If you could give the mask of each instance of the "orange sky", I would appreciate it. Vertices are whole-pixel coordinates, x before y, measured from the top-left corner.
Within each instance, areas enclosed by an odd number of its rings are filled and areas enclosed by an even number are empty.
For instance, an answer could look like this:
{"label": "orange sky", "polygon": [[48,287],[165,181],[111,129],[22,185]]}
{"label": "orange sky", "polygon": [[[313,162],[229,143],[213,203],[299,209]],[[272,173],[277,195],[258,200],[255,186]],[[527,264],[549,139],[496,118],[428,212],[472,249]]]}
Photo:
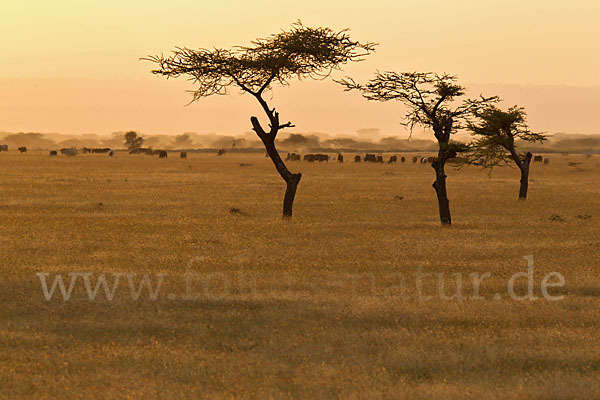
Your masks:
{"label": "orange sky", "polygon": [[[501,94],[510,106],[515,103],[528,107],[532,129],[600,134],[595,122],[595,114],[600,102],[600,7],[598,1],[480,1],[321,1],[307,0],[298,5],[277,1],[157,1],[3,0],[0,22],[0,130],[78,133],[106,133],[129,129],[150,133],[180,133],[188,130],[203,133],[235,133],[249,130],[249,115],[260,111],[249,97],[236,95],[206,100],[185,107],[190,97],[184,90],[194,88],[183,79],[169,81],[149,75],[150,64],[137,60],[144,55],[169,52],[174,46],[205,47],[247,44],[249,40],[275,32],[300,18],[305,25],[329,26],[334,29],[350,28],[352,36],[358,40],[380,42],[377,52],[365,62],[345,67],[344,73],[367,80],[376,69],[403,71],[419,70],[456,73],[476,97],[482,89],[487,94]],[[284,118],[295,123],[299,132],[325,132],[350,135],[362,128],[379,128],[382,135],[403,135],[405,130],[400,126],[402,111],[398,104],[368,103],[356,95],[345,93],[329,82],[301,82],[286,88],[275,89],[272,101]]]}

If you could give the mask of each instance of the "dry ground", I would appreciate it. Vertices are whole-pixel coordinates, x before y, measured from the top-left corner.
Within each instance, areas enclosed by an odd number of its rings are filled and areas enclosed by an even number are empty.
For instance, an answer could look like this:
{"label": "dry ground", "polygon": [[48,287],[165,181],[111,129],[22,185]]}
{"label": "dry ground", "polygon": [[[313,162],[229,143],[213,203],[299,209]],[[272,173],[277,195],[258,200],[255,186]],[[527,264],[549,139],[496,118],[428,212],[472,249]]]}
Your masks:
{"label": "dry ground", "polygon": [[[186,161],[172,155],[167,160],[117,153],[113,159],[103,155],[80,155],[73,158],[1,152],[2,182],[0,188],[0,398],[437,398],[536,398],[543,399],[600,398],[600,185],[600,156],[553,156],[550,165],[533,165],[529,200],[518,203],[518,172],[513,169],[495,169],[491,175],[476,169],[449,170],[449,193],[454,222],[452,228],[440,228],[430,166],[417,164],[379,165],[291,163],[291,170],[303,172],[292,221],[280,220],[283,185],[269,160],[260,155],[226,155],[189,154]],[[65,302],[58,291],[46,302],[38,273],[48,273],[48,286],[56,276],[75,272],[92,272],[91,283],[103,272],[111,283],[115,273],[137,273],[132,283],[148,274],[154,285],[164,273],[164,280],[156,301],[145,290],[133,301],[124,276],[110,302],[102,292],[90,302],[81,276],[76,277],[71,299]],[[526,255],[534,255],[535,300],[513,301],[506,290],[510,275],[527,269]],[[454,273],[462,273],[465,300],[440,298],[437,276],[423,278],[423,296],[419,300],[414,273],[419,266],[426,273],[443,273],[446,293],[456,292]],[[551,296],[565,295],[563,301],[544,300],[539,287],[545,274],[554,271],[564,274],[566,285],[549,289]],[[491,274],[481,285],[481,300],[474,300],[470,273]],[[188,280],[196,299],[183,299],[186,265],[198,275]],[[517,294],[526,292],[526,278],[517,280]],[[567,161],[583,162],[577,168],[568,166]]]}

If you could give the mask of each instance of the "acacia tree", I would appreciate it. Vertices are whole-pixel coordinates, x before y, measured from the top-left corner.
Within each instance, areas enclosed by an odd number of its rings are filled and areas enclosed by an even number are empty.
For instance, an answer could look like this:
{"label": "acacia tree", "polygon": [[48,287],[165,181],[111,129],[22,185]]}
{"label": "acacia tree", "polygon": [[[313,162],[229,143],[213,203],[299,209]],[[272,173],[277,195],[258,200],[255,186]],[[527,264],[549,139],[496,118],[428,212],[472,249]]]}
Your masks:
{"label": "acacia tree", "polygon": [[548,137],[544,134],[530,131],[526,121],[526,113],[524,108],[516,106],[509,108],[507,112],[491,105],[473,112],[474,121],[469,121],[467,126],[472,135],[476,136],[476,140],[471,145],[471,150],[469,156],[471,163],[488,168],[499,165],[507,165],[511,161],[515,163],[521,172],[519,200],[525,200],[527,196],[528,186],[529,169],[532,156],[531,152],[519,152],[515,141],[536,142],[542,143]]}
{"label": "acacia tree", "polygon": [[438,144],[438,157],[432,164],[436,177],[432,185],[436,192],[438,201],[440,220],[443,225],[451,225],[451,216],[447,194],[446,183],[445,165],[448,160],[457,156],[457,153],[466,151],[467,145],[450,141],[451,135],[461,128],[467,116],[475,110],[487,104],[497,102],[497,97],[486,98],[482,96],[478,99],[472,100],[466,100],[455,106],[451,103],[465,94],[465,88],[456,83],[457,77],[446,74],[440,75],[429,72],[413,72],[405,73],[387,72],[381,73],[377,72],[375,77],[364,85],[356,83],[351,77],[336,82],[344,86],[346,90],[359,90],[367,100],[386,101],[395,100],[400,101],[409,108],[405,116],[407,126],[412,130],[417,125],[432,129]]}
{"label": "acacia tree", "polygon": [[257,117],[253,116],[250,119],[253,129],[263,143],[278,172],[286,183],[286,188],[283,206],[283,218],[292,217],[292,207],[296,191],[302,175],[298,173],[291,173],[283,162],[276,149],[275,140],[280,130],[295,126],[290,122],[282,123],[278,112],[268,104],[264,97],[265,92],[271,89],[274,84],[288,85],[293,78],[306,79],[324,79],[330,75],[333,70],[350,61],[360,61],[374,50],[375,43],[362,43],[351,40],[346,29],[338,32],[323,27],[313,28],[303,26],[301,22],[297,22],[288,30],[254,41],[247,47],[238,46],[231,49],[202,49],[176,48],[169,57],[159,56],[144,58],[159,65],[152,73],[170,77],[187,76],[198,87],[193,92],[193,101],[214,95],[224,95],[229,93],[229,88],[234,87],[252,96],[257,100],[269,121],[268,129],[262,126]]}

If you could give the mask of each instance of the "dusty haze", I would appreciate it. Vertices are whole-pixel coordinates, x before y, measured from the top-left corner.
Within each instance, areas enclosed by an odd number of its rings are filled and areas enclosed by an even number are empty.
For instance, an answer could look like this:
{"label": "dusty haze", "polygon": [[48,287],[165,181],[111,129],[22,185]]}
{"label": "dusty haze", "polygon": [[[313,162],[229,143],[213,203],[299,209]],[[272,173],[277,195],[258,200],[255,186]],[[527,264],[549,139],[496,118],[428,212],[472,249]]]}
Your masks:
{"label": "dusty haze", "polygon": [[[459,76],[471,96],[496,93],[506,99],[506,106],[518,104],[528,108],[532,129],[546,131],[597,134],[598,130],[591,116],[597,107],[600,89],[599,5],[594,1],[505,1],[499,2],[455,1],[372,1],[368,7],[357,1],[334,2],[305,1],[300,6],[265,0],[252,2],[228,1],[215,4],[177,0],[168,3],[148,1],[86,3],[69,0],[53,1],[7,2],[0,17],[0,36],[4,42],[0,56],[0,130],[11,132],[59,132],[69,134],[105,134],[130,129],[152,134],[211,133],[237,135],[249,130],[249,115],[261,112],[250,98],[234,93],[230,96],[208,99],[186,107],[192,85],[184,80],[166,80],[150,76],[151,65],[138,59],[149,54],[167,53],[176,46],[201,47],[244,45],[253,39],[284,29],[299,18],[307,25],[329,26],[334,29],[350,28],[353,38],[380,42],[379,50],[364,62],[347,66],[337,77],[349,74],[360,80],[368,79],[375,70],[448,72]],[[354,93],[344,93],[334,83],[328,82],[295,82],[288,88],[275,88],[273,102],[286,120],[292,120],[301,132],[326,132],[332,135],[355,135],[359,129],[378,128],[382,137],[406,135],[401,123],[402,109],[398,104],[370,104]]]}

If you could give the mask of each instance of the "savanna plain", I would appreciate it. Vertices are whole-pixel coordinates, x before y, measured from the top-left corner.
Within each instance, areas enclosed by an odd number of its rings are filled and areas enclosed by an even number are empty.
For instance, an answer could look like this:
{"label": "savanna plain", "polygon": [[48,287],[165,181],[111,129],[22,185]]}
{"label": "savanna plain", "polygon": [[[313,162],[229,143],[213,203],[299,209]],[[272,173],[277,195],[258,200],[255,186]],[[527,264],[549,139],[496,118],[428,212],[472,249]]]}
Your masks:
{"label": "savanna plain", "polygon": [[[49,157],[47,152],[12,153],[0,153],[2,180],[0,187],[0,398],[432,398],[549,399],[600,398],[600,155],[550,155],[550,164],[532,163],[528,200],[517,201],[519,173],[515,168],[495,168],[490,172],[473,167],[447,168],[453,226],[440,227],[431,166],[418,163],[392,164],[290,162],[291,171],[304,173],[295,199],[293,220],[280,219],[284,185],[269,159],[259,154],[189,154],[186,160],[171,152],[167,160],[118,152],[114,156],[86,155]],[[534,256],[533,294],[537,299],[513,300],[506,289],[511,275],[528,269],[528,255]],[[566,284],[547,289],[554,300],[544,298],[540,285],[546,273],[562,273]],[[72,293],[67,301],[57,286],[49,301],[42,286],[45,278],[48,291],[59,274],[68,288],[73,277]],[[102,273],[114,293],[111,301],[102,286],[91,300],[84,276],[94,289]],[[528,293],[528,278],[520,276],[515,282],[515,291],[520,297]],[[475,297],[472,274],[488,274]],[[420,286],[415,283],[418,270],[423,274]],[[131,284],[139,290],[134,297]]]}

